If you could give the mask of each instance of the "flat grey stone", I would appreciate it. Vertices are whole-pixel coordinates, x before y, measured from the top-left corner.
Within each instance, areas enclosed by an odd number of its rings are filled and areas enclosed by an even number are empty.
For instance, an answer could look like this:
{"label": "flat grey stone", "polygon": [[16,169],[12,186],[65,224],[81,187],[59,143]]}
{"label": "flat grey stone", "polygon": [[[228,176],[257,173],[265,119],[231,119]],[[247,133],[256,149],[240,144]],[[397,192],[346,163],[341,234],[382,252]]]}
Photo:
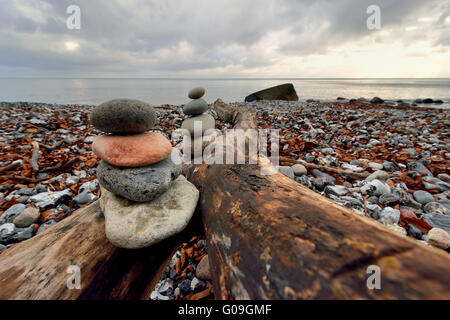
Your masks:
{"label": "flat grey stone", "polygon": [[41,224],[36,232],[36,235],[40,234],[41,232],[50,227],[56,224],[57,222],[53,220],[51,220],[46,222],[42,224]]}
{"label": "flat grey stone", "polygon": [[295,177],[294,172],[292,168],[293,167],[285,166],[278,166],[277,169],[280,170],[278,171],[284,175],[290,177],[288,178],[294,179]]}
{"label": "flat grey stone", "polygon": [[435,228],[439,228],[444,230],[450,233],[450,216],[446,215],[443,215],[439,213],[435,213],[431,214],[428,214],[424,215],[423,220]]}
{"label": "flat grey stone", "polygon": [[110,242],[116,246],[130,249],[143,248],[159,242],[183,230],[189,222],[195,210],[199,197],[199,191],[183,176],[179,176],[170,186],[168,190],[151,202],[141,203],[132,202],[122,197],[117,196],[105,189],[100,185],[102,195],[100,201],[100,205],[105,217],[105,229],[106,235]]}
{"label": "flat grey stone", "polygon": [[348,193],[348,189],[346,187],[342,186],[326,186],[324,191],[327,195],[331,194],[337,196],[343,196],[347,194]]}
{"label": "flat grey stone", "polygon": [[0,217],[0,224],[9,223],[11,223],[14,219],[17,216],[24,211],[26,207],[25,205],[20,203],[21,204],[16,204],[7,209]]}
{"label": "flat grey stone", "polygon": [[72,194],[71,190],[69,188],[62,191],[55,192],[51,193],[45,192],[39,193],[29,198],[29,202],[36,203],[36,206],[41,209],[46,209],[51,207],[55,207],[59,204],[65,201],[70,199]]}
{"label": "flat grey stone", "polygon": [[208,103],[203,99],[196,99],[191,101],[183,106],[183,113],[187,115],[198,115],[202,114],[208,110]]}

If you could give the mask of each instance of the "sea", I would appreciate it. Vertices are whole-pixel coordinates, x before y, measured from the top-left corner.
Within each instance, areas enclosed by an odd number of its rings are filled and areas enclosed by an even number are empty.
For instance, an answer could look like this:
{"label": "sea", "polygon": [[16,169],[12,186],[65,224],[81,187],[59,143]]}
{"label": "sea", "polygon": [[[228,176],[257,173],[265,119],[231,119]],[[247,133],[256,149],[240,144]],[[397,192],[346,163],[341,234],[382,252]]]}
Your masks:
{"label": "sea", "polygon": [[433,78],[421,79],[417,78],[377,79],[331,79],[327,78],[299,79],[262,79],[258,78],[210,79],[138,78],[0,78],[0,101],[15,102],[38,102],[56,104],[86,104],[95,105],[114,98],[130,98],[145,101],[153,105],[180,105],[188,102],[187,92],[194,87],[201,86],[206,89],[205,99],[212,104],[218,97],[227,102],[237,102],[244,101],[245,97],[253,92],[284,83],[293,83],[301,102],[310,99],[325,101],[332,101],[339,97],[348,98],[362,98],[370,99],[376,96],[388,101],[402,100],[406,102],[411,102],[418,98],[422,99],[426,98],[439,99],[445,102],[441,105],[430,105],[441,108],[450,108],[450,78]]}

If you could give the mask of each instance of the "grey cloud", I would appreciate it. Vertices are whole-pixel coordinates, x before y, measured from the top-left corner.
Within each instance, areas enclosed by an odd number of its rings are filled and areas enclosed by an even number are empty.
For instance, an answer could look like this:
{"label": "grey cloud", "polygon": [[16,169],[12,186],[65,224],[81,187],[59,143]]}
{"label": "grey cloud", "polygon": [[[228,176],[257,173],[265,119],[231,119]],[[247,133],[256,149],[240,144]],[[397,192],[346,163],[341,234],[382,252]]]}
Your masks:
{"label": "grey cloud", "polygon": [[[323,53],[334,46],[358,40],[367,36],[366,19],[366,8],[371,4],[378,4],[382,10],[382,26],[395,29],[417,20],[418,16],[432,7],[443,10],[437,30],[441,30],[438,44],[449,45],[448,27],[444,26],[448,11],[444,0],[318,0],[259,0],[171,1],[67,0],[21,0],[21,5],[36,11],[36,17],[44,17],[43,21],[22,14],[17,2],[6,0],[0,15],[0,66],[23,68],[44,73],[53,71],[88,75],[92,73],[128,73],[141,72],[146,74],[195,70],[205,70],[219,67],[238,66],[244,68],[254,68],[277,63],[277,59],[254,48],[259,43],[264,47],[268,33],[283,31],[279,40],[282,45],[274,52],[277,57],[296,56]],[[80,5],[82,16],[82,29],[70,31],[65,27],[66,9],[71,4]],[[58,53],[53,47],[66,41],[78,41],[81,47],[75,52]],[[392,41],[412,42],[411,35],[403,35],[398,31]],[[189,47],[188,53],[181,50],[184,43]],[[160,54],[160,50],[168,50],[169,54],[165,56]]]}

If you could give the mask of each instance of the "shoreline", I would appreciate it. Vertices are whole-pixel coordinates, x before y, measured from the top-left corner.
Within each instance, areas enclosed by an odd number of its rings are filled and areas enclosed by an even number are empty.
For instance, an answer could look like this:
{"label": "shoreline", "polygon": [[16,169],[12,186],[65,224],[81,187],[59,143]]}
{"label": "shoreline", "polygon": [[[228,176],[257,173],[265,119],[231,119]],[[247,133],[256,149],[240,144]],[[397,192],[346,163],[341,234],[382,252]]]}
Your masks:
{"label": "shoreline", "polygon": [[[240,102],[229,103],[234,106],[255,108],[258,112],[259,127],[280,129],[280,155],[283,159],[300,160],[326,168],[335,168],[370,174],[373,180],[355,179],[324,170],[296,167],[295,173],[289,161],[280,161],[280,171],[294,179],[299,183],[332,200],[353,210],[357,214],[366,215],[398,232],[426,243],[427,228],[445,227],[450,216],[450,196],[448,176],[450,156],[450,109],[404,106],[390,106],[362,101],[310,102],[263,101],[250,103]],[[22,205],[39,208],[40,217],[28,227],[17,228],[7,237],[2,237],[1,251],[32,237],[43,230],[70,215],[77,209],[88,205],[100,196],[95,173],[95,168],[99,160],[91,151],[92,137],[100,133],[89,124],[88,115],[93,105],[67,105],[20,102],[14,103],[0,102],[0,146],[2,150],[0,161],[0,169],[17,160],[23,160],[21,167],[0,174],[0,228],[6,223],[13,223],[4,217],[16,214],[10,208],[16,205],[19,211]],[[173,141],[171,135],[173,130],[180,127],[184,117],[181,112],[181,105],[163,105],[155,107],[159,120],[153,130],[163,132],[175,145],[180,141]],[[39,171],[34,170],[30,163],[33,152],[33,142],[39,142],[41,153],[38,158]],[[432,196],[433,201],[426,194],[422,204],[416,196],[416,191],[423,191]],[[216,127],[223,132],[229,127],[220,121],[216,121]],[[53,198],[45,195],[48,191],[59,196]],[[62,170],[45,170],[62,165]],[[73,160],[69,167],[63,167]]]}

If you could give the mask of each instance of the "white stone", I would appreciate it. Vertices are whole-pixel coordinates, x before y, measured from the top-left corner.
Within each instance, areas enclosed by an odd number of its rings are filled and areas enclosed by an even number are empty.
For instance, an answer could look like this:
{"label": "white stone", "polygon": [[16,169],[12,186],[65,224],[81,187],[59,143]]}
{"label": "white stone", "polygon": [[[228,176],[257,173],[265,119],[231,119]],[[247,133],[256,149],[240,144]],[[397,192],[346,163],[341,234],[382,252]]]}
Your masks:
{"label": "white stone", "polygon": [[132,202],[122,197],[115,195],[104,188],[100,185],[102,195],[100,201],[100,205],[105,217],[105,227],[106,235],[110,242],[118,247],[133,249],[148,247],[182,231],[188,224],[195,210],[199,197],[199,192],[184,176],[180,175],[176,180],[174,180],[167,191],[151,202],[143,203]]}
{"label": "white stone", "polygon": [[438,228],[432,228],[428,233],[426,237],[426,241],[433,246],[443,249],[448,249],[450,246],[450,236],[445,230]]}

